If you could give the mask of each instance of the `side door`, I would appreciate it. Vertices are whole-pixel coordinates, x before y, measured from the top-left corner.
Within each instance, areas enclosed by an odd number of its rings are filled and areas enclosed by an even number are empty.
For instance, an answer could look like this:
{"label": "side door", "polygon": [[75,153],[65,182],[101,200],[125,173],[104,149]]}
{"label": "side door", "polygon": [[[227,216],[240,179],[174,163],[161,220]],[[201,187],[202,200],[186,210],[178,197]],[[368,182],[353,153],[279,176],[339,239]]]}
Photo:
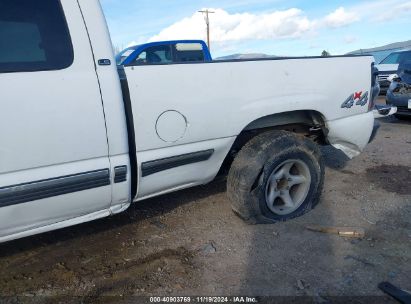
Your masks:
{"label": "side door", "polygon": [[105,121],[98,81],[88,36],[77,1],[67,0],[0,0],[0,216],[0,240],[12,235],[23,234],[28,231],[78,217],[100,212],[109,208],[111,202],[110,169]]}

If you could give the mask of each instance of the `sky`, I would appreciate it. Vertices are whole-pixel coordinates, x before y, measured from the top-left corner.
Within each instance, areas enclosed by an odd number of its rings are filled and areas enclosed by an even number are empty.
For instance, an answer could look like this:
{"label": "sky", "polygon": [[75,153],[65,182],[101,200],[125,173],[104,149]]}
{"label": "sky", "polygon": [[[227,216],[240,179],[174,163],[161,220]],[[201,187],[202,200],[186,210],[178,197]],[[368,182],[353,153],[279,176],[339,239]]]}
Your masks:
{"label": "sky", "polygon": [[334,55],[339,55],[355,50],[380,46],[390,43],[411,40],[411,0],[349,0],[343,1],[329,0],[325,1],[313,0],[309,1],[295,0],[120,0],[100,0],[107,19],[114,46],[120,48],[152,41],[179,39],[197,39],[206,40],[206,27],[203,15],[197,11],[208,8],[216,13],[210,15],[211,29],[211,50],[214,57],[240,53],[261,53],[280,56],[305,56],[320,55],[324,49]]}

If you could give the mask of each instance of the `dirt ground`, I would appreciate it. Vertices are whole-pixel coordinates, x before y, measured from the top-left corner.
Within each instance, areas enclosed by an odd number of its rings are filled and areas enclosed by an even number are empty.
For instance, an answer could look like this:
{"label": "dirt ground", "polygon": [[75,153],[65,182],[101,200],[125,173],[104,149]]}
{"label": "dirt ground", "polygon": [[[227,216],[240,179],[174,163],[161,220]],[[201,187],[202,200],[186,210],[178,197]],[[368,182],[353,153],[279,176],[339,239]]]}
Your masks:
{"label": "dirt ground", "polygon": [[[0,296],[6,297],[0,302],[17,303],[23,302],[54,303],[81,302],[85,303],[104,302],[118,302],[138,296],[171,296],[190,295],[309,296],[316,303],[326,303],[330,296],[383,296],[377,287],[380,282],[389,281],[405,289],[411,290],[411,122],[390,118],[381,120],[381,129],[376,139],[360,157],[350,161],[340,152],[331,148],[323,148],[327,166],[325,187],[320,204],[309,214],[293,221],[271,225],[248,226],[232,213],[225,191],[225,185],[223,181],[149,200],[133,206],[123,214],[107,219],[0,245]],[[332,235],[307,231],[305,227],[310,224],[341,226],[358,226],[366,229],[366,237],[362,240],[352,240]],[[383,302],[396,303],[389,298],[383,298]],[[371,298],[362,298],[365,303]]]}

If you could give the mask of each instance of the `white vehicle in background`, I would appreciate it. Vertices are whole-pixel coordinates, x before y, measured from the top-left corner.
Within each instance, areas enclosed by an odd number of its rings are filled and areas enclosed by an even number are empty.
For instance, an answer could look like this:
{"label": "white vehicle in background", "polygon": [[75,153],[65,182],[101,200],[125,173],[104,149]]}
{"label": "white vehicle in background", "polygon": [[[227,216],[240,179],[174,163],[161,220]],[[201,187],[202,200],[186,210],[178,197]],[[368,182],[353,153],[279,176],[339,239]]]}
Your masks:
{"label": "white vehicle in background", "polygon": [[404,62],[411,61],[411,49],[405,49],[394,52],[389,55],[376,66],[378,68],[379,72],[378,80],[381,88],[381,93],[386,93],[391,83],[388,79],[390,75],[397,73],[400,62]]}
{"label": "white vehicle in background", "polygon": [[297,58],[141,65],[126,65],[117,70],[111,42],[104,15],[97,0],[0,0],[0,89],[1,93],[0,134],[0,243],[105,217],[124,211],[134,202],[186,188],[209,183],[221,172],[228,170],[228,195],[235,212],[248,222],[253,223],[284,221],[304,214],[318,203],[324,179],[324,168],[319,145],[330,144],[352,157],[357,156],[367,145],[375,129],[373,111],[378,86],[371,56],[356,56]]}

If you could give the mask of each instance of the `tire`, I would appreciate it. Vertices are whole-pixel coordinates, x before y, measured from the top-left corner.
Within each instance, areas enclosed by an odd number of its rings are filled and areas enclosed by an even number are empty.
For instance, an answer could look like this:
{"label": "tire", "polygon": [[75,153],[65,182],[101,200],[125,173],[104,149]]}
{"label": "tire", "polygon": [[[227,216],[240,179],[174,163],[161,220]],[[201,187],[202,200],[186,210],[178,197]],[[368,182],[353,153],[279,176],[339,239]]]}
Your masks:
{"label": "tire", "polygon": [[[269,131],[252,138],[236,156],[229,173],[227,183],[227,193],[234,212],[249,224],[266,224],[289,220],[303,215],[311,210],[318,202],[323,189],[324,177],[324,163],[318,145],[307,138],[286,131]],[[293,185],[297,181],[302,183]],[[291,200],[294,203],[292,207]]]}

